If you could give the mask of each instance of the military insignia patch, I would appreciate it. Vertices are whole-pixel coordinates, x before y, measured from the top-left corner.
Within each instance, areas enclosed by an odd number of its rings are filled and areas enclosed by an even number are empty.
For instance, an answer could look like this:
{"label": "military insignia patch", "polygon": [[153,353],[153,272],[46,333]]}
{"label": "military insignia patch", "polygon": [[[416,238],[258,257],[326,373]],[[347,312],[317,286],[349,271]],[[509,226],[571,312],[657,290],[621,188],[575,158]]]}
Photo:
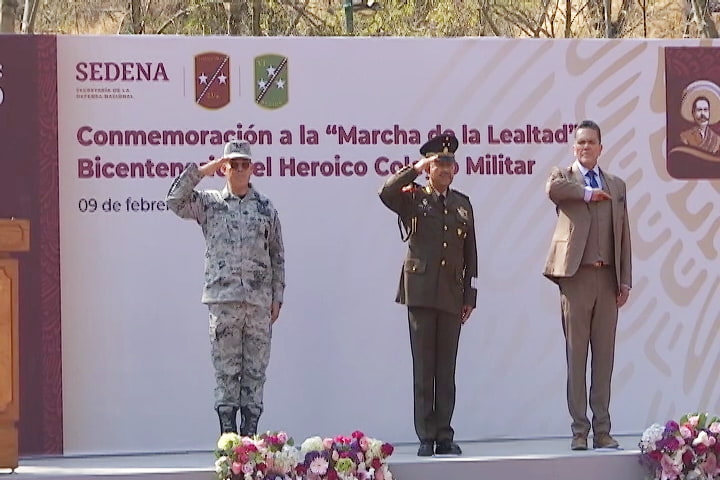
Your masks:
{"label": "military insignia patch", "polygon": [[419,210],[423,213],[424,216],[426,216],[428,212],[432,207],[429,203],[427,198],[423,198],[421,202],[418,206]]}
{"label": "military insignia patch", "polygon": [[288,58],[280,55],[269,54],[267,55],[259,56],[255,58],[255,100],[258,105],[268,108],[273,109],[279,108],[287,104],[289,99],[288,88]]}
{"label": "military insignia patch", "polygon": [[468,219],[468,212],[464,207],[460,206],[457,210],[459,215],[465,220],[467,221]]}
{"label": "military insignia patch", "polygon": [[222,53],[212,52],[201,54],[194,57],[195,77],[195,99],[198,104],[209,109],[218,109],[227,105],[230,101],[230,60],[228,55]]}

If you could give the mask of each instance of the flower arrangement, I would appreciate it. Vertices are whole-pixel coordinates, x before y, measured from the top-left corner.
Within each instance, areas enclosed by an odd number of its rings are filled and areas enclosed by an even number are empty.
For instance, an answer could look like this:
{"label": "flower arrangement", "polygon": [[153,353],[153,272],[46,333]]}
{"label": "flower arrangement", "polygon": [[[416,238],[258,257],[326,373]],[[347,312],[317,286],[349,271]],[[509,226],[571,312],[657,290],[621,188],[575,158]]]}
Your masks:
{"label": "flower arrangement", "polygon": [[350,437],[340,436],[332,438],[311,437],[304,441],[299,450],[295,447],[292,439],[284,432],[268,432],[260,436],[242,437],[234,433],[225,433],[219,438],[215,452],[216,459],[215,467],[218,480],[392,480],[393,478],[386,461],[395,449],[392,445],[370,437],[359,431],[354,431]]}
{"label": "flower arrangement", "polygon": [[639,445],[641,452],[640,462],[648,471],[648,478],[656,480],[711,480],[720,479],[720,468],[718,460],[720,456],[720,443],[717,438],[720,434],[720,418],[715,416],[711,417],[706,413],[691,413],[681,417],[679,421],[670,420],[664,425],[654,424],[647,428],[643,434]]}
{"label": "flower arrangement", "polygon": [[393,480],[387,464],[387,459],[392,454],[394,449],[392,445],[370,437],[359,431],[354,431],[350,437],[342,436],[331,438],[312,437],[305,440],[300,447],[300,454],[301,460],[296,469],[299,478],[306,480]]}
{"label": "flower arrangement", "polygon": [[299,459],[299,452],[293,443],[293,439],[284,432],[268,432],[259,436],[247,437],[241,437],[235,433],[227,433],[222,435],[218,441],[217,448],[215,452],[216,458],[215,466],[218,480],[292,480],[296,479],[295,472]]}

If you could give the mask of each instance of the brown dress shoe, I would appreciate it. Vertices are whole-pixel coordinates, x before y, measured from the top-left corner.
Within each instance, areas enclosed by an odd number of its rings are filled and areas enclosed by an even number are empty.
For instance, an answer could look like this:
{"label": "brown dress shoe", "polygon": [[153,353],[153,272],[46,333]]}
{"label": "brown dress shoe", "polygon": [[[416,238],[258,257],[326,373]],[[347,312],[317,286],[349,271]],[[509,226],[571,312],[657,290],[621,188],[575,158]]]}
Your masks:
{"label": "brown dress shoe", "polygon": [[588,446],[587,441],[587,436],[580,434],[574,434],[571,443],[571,450],[578,451],[583,450],[587,450]]}
{"label": "brown dress shoe", "polygon": [[619,448],[619,444],[610,434],[604,433],[602,434],[593,435],[593,448],[597,449],[600,448],[616,449]]}

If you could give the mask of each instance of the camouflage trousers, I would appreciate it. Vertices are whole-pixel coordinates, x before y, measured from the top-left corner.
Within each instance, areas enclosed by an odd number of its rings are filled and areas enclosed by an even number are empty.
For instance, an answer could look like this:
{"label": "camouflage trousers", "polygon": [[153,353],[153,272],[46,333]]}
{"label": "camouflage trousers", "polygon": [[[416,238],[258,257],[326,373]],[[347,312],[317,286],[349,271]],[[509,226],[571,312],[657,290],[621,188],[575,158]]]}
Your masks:
{"label": "camouflage trousers", "polygon": [[230,405],[243,410],[258,418],[263,410],[263,390],[270,353],[271,330],[270,308],[244,303],[209,303],[211,354],[216,377],[215,398],[215,409],[220,405]]}

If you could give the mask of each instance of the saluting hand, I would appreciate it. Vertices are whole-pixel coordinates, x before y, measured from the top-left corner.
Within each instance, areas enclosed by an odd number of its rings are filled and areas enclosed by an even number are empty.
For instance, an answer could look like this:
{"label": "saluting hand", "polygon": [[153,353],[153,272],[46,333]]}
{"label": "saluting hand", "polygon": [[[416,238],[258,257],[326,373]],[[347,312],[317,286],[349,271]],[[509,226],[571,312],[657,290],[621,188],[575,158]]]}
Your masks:
{"label": "saluting hand", "polygon": [[464,325],[469,318],[471,314],[474,309],[474,307],[468,305],[464,305],[462,309],[461,316],[461,323]]}
{"label": "saluting hand", "polygon": [[198,169],[202,176],[208,176],[213,174],[217,172],[222,166],[226,162],[226,158],[217,158],[199,167]]}
{"label": "saluting hand", "polygon": [[430,164],[439,157],[436,155],[428,157],[424,157],[417,161],[413,166],[418,173],[429,173]]}

